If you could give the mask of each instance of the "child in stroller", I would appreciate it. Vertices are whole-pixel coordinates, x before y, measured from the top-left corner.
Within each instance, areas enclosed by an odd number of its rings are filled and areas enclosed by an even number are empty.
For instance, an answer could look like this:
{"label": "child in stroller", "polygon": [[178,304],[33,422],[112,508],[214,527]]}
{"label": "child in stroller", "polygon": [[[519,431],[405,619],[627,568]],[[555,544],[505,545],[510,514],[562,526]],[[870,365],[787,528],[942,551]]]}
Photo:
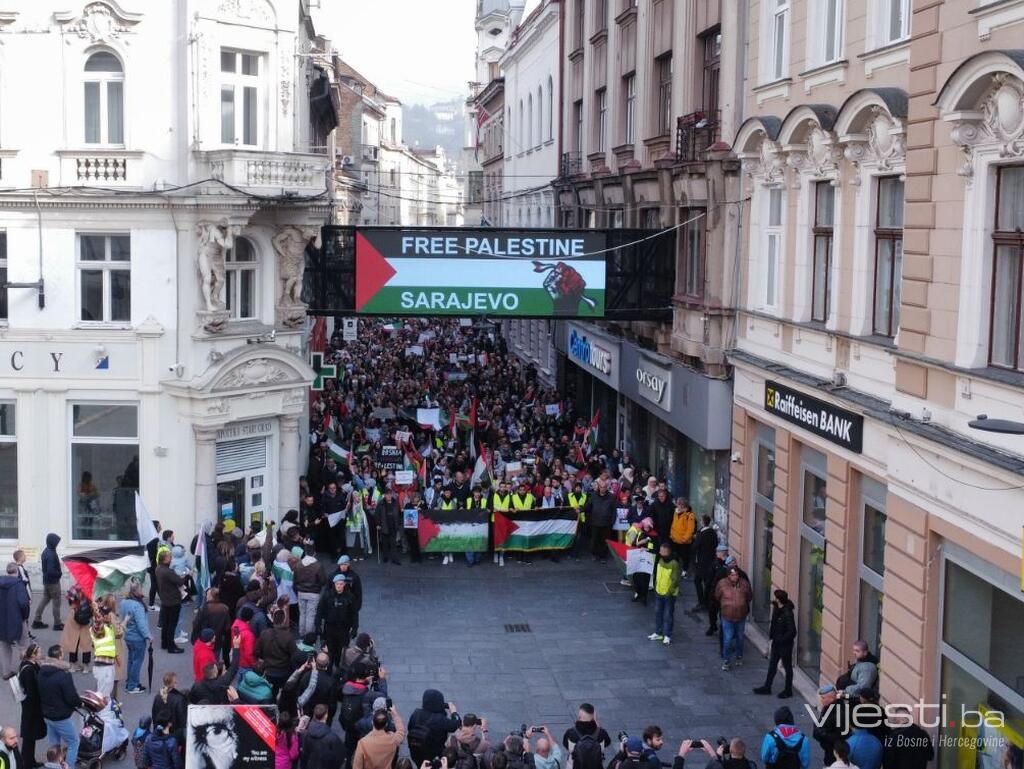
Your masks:
{"label": "child in stroller", "polygon": [[103,760],[109,756],[115,760],[119,760],[125,756],[128,748],[129,733],[124,724],[121,713],[121,707],[117,700],[107,698],[96,692],[86,691],[81,694],[82,704],[78,711],[83,716],[83,725],[77,763],[89,769],[99,769]]}

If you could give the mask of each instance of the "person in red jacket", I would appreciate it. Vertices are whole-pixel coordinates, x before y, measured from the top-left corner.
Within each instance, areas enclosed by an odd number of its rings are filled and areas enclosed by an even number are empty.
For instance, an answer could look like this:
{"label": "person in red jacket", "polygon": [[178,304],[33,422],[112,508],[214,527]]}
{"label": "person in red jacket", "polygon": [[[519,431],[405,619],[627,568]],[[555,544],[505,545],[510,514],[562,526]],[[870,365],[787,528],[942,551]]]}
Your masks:
{"label": "person in red jacket", "polygon": [[212,628],[206,628],[201,631],[199,638],[193,646],[193,667],[194,677],[196,682],[202,681],[204,677],[203,671],[207,664],[217,662],[217,656],[215,652],[215,634]]}
{"label": "person in red jacket", "polygon": [[249,624],[254,614],[253,608],[245,605],[239,612],[238,617],[232,624],[231,629],[232,637],[241,637],[239,651],[240,655],[239,664],[240,669],[251,669],[256,661],[255,648],[256,638]]}

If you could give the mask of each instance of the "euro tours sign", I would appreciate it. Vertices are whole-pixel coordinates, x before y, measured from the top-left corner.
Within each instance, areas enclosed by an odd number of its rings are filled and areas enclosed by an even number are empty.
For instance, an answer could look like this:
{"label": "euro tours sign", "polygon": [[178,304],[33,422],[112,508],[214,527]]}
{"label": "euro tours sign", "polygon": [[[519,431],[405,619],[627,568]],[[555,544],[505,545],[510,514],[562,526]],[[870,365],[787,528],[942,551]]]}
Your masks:
{"label": "euro tours sign", "polygon": [[361,314],[436,316],[489,315],[511,317],[604,317],[605,304],[605,235],[599,232],[508,230],[502,229],[359,229],[356,234],[356,311]]}

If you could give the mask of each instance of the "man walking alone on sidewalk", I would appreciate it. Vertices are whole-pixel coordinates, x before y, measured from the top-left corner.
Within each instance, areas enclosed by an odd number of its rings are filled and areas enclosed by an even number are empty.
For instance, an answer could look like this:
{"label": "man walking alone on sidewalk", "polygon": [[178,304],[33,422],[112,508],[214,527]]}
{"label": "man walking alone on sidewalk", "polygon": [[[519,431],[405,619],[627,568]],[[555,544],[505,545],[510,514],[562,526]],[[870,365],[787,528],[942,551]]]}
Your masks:
{"label": "man walking alone on sidewalk", "polygon": [[778,694],[779,698],[787,698],[792,696],[793,667],[793,646],[796,634],[793,603],[789,600],[787,591],[776,589],[774,593],[769,631],[770,646],[769,665],[765,682],[762,686],[753,688],[755,694],[770,695],[779,662],[781,662],[785,673],[784,689]]}
{"label": "man walking alone on sidewalk", "polygon": [[47,628],[46,624],[41,621],[43,611],[47,604],[52,602],[53,628],[56,632],[64,629],[60,616],[61,593],[60,584],[62,570],[56,548],[62,538],[53,532],[46,535],[46,546],[41,555],[42,576],[44,595],[36,610],[32,629],[38,629]]}

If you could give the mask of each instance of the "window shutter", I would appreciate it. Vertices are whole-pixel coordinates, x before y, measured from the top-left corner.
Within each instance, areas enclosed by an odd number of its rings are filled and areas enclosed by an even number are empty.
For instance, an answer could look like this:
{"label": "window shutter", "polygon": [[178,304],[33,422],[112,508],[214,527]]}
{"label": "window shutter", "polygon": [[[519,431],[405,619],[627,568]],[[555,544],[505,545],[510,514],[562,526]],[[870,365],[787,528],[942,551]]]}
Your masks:
{"label": "window shutter", "polygon": [[262,436],[216,444],[216,475],[223,475],[267,467],[267,436]]}

